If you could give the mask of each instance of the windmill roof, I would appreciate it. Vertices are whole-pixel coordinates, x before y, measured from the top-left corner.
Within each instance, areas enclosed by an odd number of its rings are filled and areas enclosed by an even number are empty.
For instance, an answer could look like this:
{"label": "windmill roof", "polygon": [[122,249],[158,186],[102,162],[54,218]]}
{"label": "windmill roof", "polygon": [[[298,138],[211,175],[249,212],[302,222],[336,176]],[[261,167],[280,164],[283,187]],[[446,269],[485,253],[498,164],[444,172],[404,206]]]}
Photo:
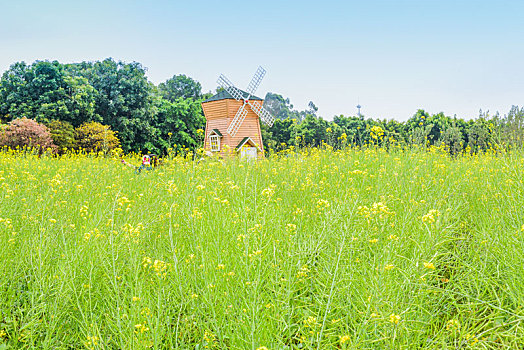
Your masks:
{"label": "windmill roof", "polygon": [[[202,102],[207,102],[216,101],[224,99],[234,99],[233,95],[232,97],[225,89],[219,92],[213,96]],[[251,100],[258,100],[263,101],[263,99],[259,97],[252,95],[248,98]],[[244,98],[247,98],[249,94],[248,93],[244,91],[239,89],[241,92]]]}

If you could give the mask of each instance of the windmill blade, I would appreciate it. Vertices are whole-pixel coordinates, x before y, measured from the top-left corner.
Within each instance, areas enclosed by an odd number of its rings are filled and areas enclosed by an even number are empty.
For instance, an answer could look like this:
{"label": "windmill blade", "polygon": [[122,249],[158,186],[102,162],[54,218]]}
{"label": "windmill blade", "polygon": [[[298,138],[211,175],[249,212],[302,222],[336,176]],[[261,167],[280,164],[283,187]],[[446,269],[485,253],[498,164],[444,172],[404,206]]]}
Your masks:
{"label": "windmill blade", "polygon": [[256,72],[248,86],[246,90],[250,95],[253,95],[260,84],[266,72],[265,69],[260,66],[259,66]]}
{"label": "windmill blade", "polygon": [[227,130],[227,131],[231,136],[235,136],[235,135],[242,123],[244,119],[248,113],[248,110],[245,108],[246,104],[244,103],[239,109],[230,124]]}
{"label": "windmill blade", "polygon": [[222,73],[217,81],[217,82],[220,86],[226,90],[232,97],[238,101],[243,99],[243,95],[241,91],[237,88],[236,88]]}
{"label": "windmill blade", "polygon": [[248,101],[248,103],[251,107],[251,108],[262,120],[265,123],[270,127],[273,125],[274,121],[275,118],[265,109],[260,101]]}

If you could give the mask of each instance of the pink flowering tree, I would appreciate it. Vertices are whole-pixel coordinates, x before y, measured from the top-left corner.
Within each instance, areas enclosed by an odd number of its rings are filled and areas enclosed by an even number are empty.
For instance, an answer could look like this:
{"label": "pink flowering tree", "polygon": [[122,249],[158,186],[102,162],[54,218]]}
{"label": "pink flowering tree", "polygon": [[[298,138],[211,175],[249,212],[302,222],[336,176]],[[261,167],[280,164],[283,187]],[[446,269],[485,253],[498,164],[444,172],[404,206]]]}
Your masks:
{"label": "pink flowering tree", "polygon": [[50,148],[55,151],[57,147],[54,144],[49,131],[46,126],[26,117],[13,120],[0,132],[0,146],[6,146],[13,148],[26,146],[43,150]]}

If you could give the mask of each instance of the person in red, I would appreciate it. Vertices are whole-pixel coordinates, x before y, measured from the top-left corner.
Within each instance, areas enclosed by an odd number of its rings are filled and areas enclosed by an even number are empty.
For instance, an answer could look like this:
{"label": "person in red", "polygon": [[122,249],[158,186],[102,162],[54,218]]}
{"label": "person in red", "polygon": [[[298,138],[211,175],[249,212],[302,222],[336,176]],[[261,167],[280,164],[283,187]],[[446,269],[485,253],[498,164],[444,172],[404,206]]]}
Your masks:
{"label": "person in red", "polygon": [[[131,167],[135,168],[135,172],[138,174],[144,169],[148,170],[152,170],[151,161],[151,156],[149,155],[144,155],[142,158],[142,164],[138,167],[136,167],[128,163],[123,159],[122,158],[122,163]],[[155,155],[155,159],[156,161],[156,157]]]}
{"label": "person in red", "polygon": [[142,158],[142,162],[141,166],[137,168],[136,172],[139,173],[143,170],[141,169],[151,170],[151,159],[149,155],[144,155]]}

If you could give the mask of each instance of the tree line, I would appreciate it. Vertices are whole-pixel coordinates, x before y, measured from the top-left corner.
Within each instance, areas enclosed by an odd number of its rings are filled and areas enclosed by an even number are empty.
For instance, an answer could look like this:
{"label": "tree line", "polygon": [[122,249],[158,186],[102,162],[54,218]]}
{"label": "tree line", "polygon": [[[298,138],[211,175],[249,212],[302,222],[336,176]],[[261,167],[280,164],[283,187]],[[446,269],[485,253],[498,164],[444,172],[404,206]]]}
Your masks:
{"label": "tree line", "polygon": [[[70,134],[72,129],[88,123],[99,123],[110,127],[117,135],[122,149],[126,152],[135,151],[165,153],[171,147],[197,148],[199,136],[197,130],[206,126],[200,103],[206,96],[201,93],[201,84],[184,75],[176,75],[157,86],[147,80],[145,68],[141,64],[117,62],[112,59],[107,59],[102,61],[62,64],[56,61],[38,61],[30,65],[20,62],[13,64],[0,78],[0,121],[5,124],[24,117],[50,127],[52,132],[62,134]],[[53,120],[62,122],[52,124]]]}
{"label": "tree line", "polygon": [[[165,154],[169,151],[193,150],[201,146],[205,121],[200,102],[211,96],[211,92],[203,93],[200,83],[185,75],[176,75],[157,86],[146,78],[146,69],[139,63],[118,62],[110,58],[102,61],[63,64],[56,61],[37,61],[31,64],[20,62],[14,64],[0,77],[0,143],[11,146],[14,141],[23,143],[36,137],[24,130],[35,130],[56,149],[80,147],[94,148],[121,147],[124,152],[150,152]],[[289,99],[275,93],[265,95],[265,106],[277,119],[271,128],[261,124],[266,149],[276,152],[295,147],[315,147],[325,144],[335,148],[351,145],[361,146],[370,143],[384,145],[397,144],[445,145],[453,154],[467,149],[473,152],[489,149],[493,144],[503,144],[509,147],[522,147],[524,143],[524,108],[513,106],[505,116],[480,111],[478,118],[468,120],[446,116],[442,113],[432,115],[421,109],[405,122],[339,115],[328,121],[318,115],[318,109],[312,101],[304,111],[295,110]],[[51,139],[42,136],[47,131]]]}
{"label": "tree line", "polygon": [[[404,122],[394,120],[366,118],[362,116],[349,116],[339,115],[334,117],[332,121],[328,121],[317,115],[315,106],[311,102],[309,110],[298,112],[291,109],[289,103],[285,101],[276,109],[272,111],[277,117],[273,126],[269,128],[263,126],[263,136],[266,145],[278,152],[292,147],[317,147],[325,144],[335,148],[350,146],[362,146],[371,144],[383,146],[389,146],[393,144],[405,146],[415,145],[424,146],[442,146],[454,154],[464,151],[472,153],[484,151],[494,147],[515,148],[524,148],[524,109],[513,105],[506,115],[502,116],[497,113],[493,115],[481,110],[476,118],[465,120],[461,118],[447,116],[443,113],[431,114],[420,108],[411,118]],[[279,95],[268,94],[265,100],[282,99]],[[285,120],[279,117],[285,115]]]}

